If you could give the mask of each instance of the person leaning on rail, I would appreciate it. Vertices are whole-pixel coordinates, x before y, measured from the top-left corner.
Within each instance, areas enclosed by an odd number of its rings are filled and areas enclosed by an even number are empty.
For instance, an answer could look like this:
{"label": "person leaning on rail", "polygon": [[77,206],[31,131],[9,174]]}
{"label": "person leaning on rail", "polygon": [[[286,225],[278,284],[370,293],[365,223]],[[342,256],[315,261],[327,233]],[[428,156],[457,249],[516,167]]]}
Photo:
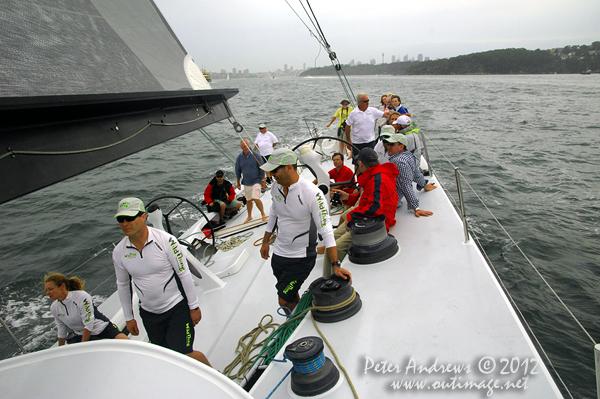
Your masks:
{"label": "person leaning on rail", "polygon": [[[130,339],[96,308],[90,295],[83,290],[84,282],[76,277],[68,278],[61,274],[55,273],[45,276],[44,283],[46,294],[52,302],[50,309],[55,321],[58,331],[58,345],[62,347],[66,343],[73,344],[73,343],[104,339]],[[67,339],[68,328],[75,333],[74,337]]]}

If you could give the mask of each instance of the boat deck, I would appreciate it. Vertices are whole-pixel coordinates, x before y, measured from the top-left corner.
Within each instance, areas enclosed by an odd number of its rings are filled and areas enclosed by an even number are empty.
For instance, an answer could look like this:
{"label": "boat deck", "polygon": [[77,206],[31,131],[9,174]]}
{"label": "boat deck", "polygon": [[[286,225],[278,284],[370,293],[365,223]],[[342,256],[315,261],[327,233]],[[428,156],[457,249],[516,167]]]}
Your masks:
{"label": "boat deck", "polygon": [[[433,216],[417,218],[406,207],[406,200],[397,213],[397,224],[389,231],[398,241],[402,250],[389,260],[370,265],[357,265],[345,259],[342,265],[353,273],[353,286],[362,299],[362,309],[350,319],[331,324],[319,323],[319,327],[333,347],[361,398],[390,397],[400,394],[404,397],[479,397],[502,391],[502,397],[550,398],[562,396],[480,252],[473,242],[465,243],[462,223],[441,187],[430,192],[417,192],[421,208],[435,212]],[[222,287],[211,285],[209,279],[196,280],[203,316],[196,329],[195,349],[205,353],[215,368],[222,371],[236,356],[235,350],[241,337],[259,325],[264,315],[271,314],[275,323],[282,323],[286,318],[277,314],[277,295],[269,261],[261,259],[256,241],[263,237],[264,225],[252,230],[252,236],[232,252],[217,252],[214,257],[215,263],[208,270],[218,273],[236,263],[243,266],[235,274],[222,278]],[[272,362],[249,392],[255,398],[266,398],[291,368],[291,363]],[[319,336],[309,317],[306,317],[287,343],[306,336]],[[332,398],[352,398],[350,386],[342,376],[336,388],[325,395]],[[274,393],[271,398],[294,397],[288,377]],[[318,256],[314,270],[303,286],[303,291],[321,275],[322,256]],[[270,195],[263,195],[265,210],[270,208]],[[325,355],[335,362],[332,352],[326,347]],[[244,210],[236,219],[239,223],[246,218]],[[276,358],[283,359],[283,349]]]}
{"label": "boat deck", "polygon": [[[423,397],[421,390],[444,390],[444,396],[479,397],[487,394],[490,379],[494,392],[502,391],[503,397],[523,397],[548,398],[561,396],[533,345],[474,242],[464,243],[462,223],[443,190],[439,188],[432,192],[417,192],[421,208],[435,212],[433,216],[417,218],[406,209],[406,202],[398,211],[396,224],[390,231],[401,245],[401,251],[389,260],[371,265],[352,264],[347,257],[342,265],[353,273],[353,286],[362,299],[362,309],[352,318],[333,324],[319,323],[319,327],[330,342],[350,376],[360,397],[393,396],[395,386],[406,397]],[[284,318],[276,314],[277,298],[269,261],[262,260],[258,255],[258,247],[251,245],[264,234],[262,226],[244,245],[250,256],[244,267],[237,275],[225,278],[226,288],[201,294],[203,319],[197,329],[197,348],[203,350],[217,369],[222,370],[235,356],[234,350],[240,337],[256,327],[265,313],[273,315],[276,322],[283,322]],[[272,362],[251,391],[252,397],[265,398],[291,367],[290,363]],[[319,335],[307,317],[290,339],[290,343],[301,337]],[[352,396],[349,385],[345,382],[327,396],[345,398]],[[290,397],[289,381],[285,381],[271,397]],[[316,267],[302,289],[320,276],[322,260],[319,256]],[[403,385],[399,381],[427,383],[422,389]],[[459,386],[470,381],[478,385],[467,389]],[[449,364],[465,369],[443,369]],[[431,373],[418,371],[420,366],[430,369]],[[265,206],[270,206],[270,199],[265,195]],[[332,354],[326,348],[326,355],[334,361]],[[381,368],[385,361],[391,368]],[[451,384],[454,377],[454,388],[442,384]]]}

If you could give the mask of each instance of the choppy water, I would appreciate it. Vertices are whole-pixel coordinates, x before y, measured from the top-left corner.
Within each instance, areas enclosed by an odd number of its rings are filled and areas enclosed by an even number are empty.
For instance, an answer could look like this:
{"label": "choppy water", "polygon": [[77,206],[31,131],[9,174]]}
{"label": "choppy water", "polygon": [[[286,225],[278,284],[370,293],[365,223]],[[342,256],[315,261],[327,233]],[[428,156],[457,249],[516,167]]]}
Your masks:
{"label": "choppy water", "polygon": [[[380,95],[391,91],[399,94],[427,136],[460,170],[529,257],[564,300],[594,339],[600,339],[598,288],[600,284],[599,218],[600,172],[600,75],[511,76],[349,77],[354,92],[367,92],[375,106]],[[87,280],[86,287],[99,302],[116,290],[110,256],[112,244],[121,238],[120,230],[112,218],[117,201],[130,194],[147,200],[168,193],[198,200],[217,164],[230,172],[234,168],[198,133],[193,133],[1,206],[0,245],[0,313],[29,351],[44,348],[56,341],[48,300],[43,296],[41,280],[46,271],[68,272],[97,255],[74,272]],[[595,398],[593,345],[522,258],[517,249],[498,228],[468,187],[465,196],[470,220],[485,249],[575,398]],[[212,83],[215,88],[238,87],[241,93],[229,102],[237,118],[255,136],[258,124],[265,121],[282,143],[292,145],[307,136],[304,118],[317,121],[320,128],[327,124],[343,95],[337,78],[290,78],[219,81]],[[455,198],[453,171],[431,144],[428,149],[443,183]],[[238,140],[227,121],[206,128],[222,144],[238,153]],[[18,349],[0,327],[0,359],[18,353]]]}

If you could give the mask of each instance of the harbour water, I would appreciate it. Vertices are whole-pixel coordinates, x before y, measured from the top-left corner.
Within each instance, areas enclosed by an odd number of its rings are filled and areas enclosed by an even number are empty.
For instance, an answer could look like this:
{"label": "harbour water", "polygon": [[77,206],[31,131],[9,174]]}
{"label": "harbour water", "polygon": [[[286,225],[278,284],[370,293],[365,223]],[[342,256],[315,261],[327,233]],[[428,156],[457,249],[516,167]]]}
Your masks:
{"label": "harbour water", "polygon": [[[574,397],[595,398],[593,340],[600,339],[598,288],[600,284],[600,178],[600,75],[527,75],[523,76],[382,76],[348,77],[355,94],[366,92],[375,107],[382,93],[397,93],[427,136],[430,158],[442,183],[456,199],[453,167],[445,161],[445,157],[455,165],[592,337],[583,332],[500,228],[464,182],[467,215],[485,250],[523,314]],[[225,170],[229,179],[234,180],[233,167],[201,134],[195,132],[0,206],[1,223],[0,240],[0,314],[29,352],[45,348],[56,341],[56,333],[41,282],[44,274],[53,271],[81,276],[99,303],[116,290],[111,259],[112,244],[121,238],[120,229],[112,217],[118,200],[126,196],[137,196],[147,201],[159,195],[172,194],[200,201],[207,183],[217,167]],[[241,92],[229,102],[237,119],[254,139],[260,123],[266,123],[282,144],[290,147],[307,137],[306,120],[323,130],[344,97],[337,77],[213,81],[213,88],[238,87]],[[205,129],[235,155],[239,152],[239,140],[229,122],[225,121]],[[18,354],[18,348],[0,327],[0,359]]]}

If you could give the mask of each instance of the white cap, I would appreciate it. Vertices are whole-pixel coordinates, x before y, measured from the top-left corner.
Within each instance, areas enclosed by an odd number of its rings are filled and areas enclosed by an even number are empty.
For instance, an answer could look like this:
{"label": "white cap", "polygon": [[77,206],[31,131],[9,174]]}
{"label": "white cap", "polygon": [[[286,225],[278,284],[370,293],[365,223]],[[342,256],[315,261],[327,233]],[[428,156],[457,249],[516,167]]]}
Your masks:
{"label": "white cap", "polygon": [[406,115],[401,115],[397,120],[393,122],[393,124],[408,125],[410,125],[412,121],[411,118]]}

